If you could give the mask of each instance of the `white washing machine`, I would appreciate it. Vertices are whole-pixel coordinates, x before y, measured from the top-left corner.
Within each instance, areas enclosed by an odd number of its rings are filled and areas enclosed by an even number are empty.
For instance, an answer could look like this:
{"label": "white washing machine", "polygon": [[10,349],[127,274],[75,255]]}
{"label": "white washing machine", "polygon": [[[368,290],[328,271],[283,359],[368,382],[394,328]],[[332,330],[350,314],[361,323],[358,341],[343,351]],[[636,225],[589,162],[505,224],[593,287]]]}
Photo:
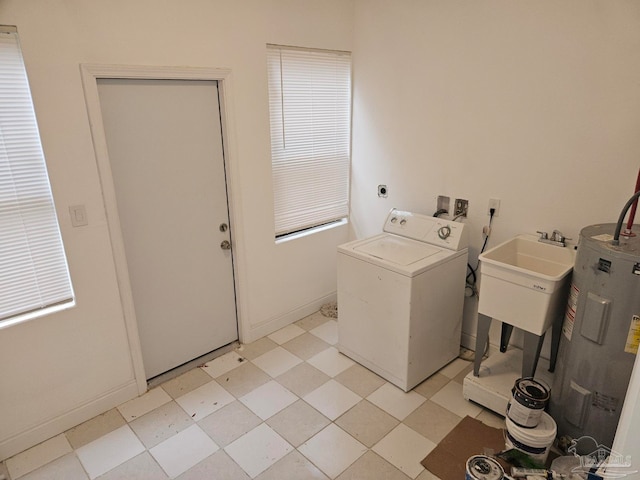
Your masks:
{"label": "white washing machine", "polygon": [[383,233],[366,239],[353,241],[338,247],[338,303],[339,351],[407,392],[459,355],[468,251],[467,233],[463,223],[392,209],[384,223]]}

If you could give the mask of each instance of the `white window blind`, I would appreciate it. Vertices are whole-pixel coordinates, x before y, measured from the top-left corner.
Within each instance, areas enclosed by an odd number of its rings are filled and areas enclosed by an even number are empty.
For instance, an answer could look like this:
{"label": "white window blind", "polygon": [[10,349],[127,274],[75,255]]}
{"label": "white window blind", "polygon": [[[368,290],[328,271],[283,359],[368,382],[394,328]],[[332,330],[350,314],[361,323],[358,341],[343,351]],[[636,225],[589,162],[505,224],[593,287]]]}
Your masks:
{"label": "white window blind", "polygon": [[273,184],[274,188],[275,232],[277,236],[320,225],[346,217],[348,213],[350,156],[351,94],[351,58],[349,53],[303,49],[268,45],[267,49]]}
{"label": "white window blind", "polygon": [[43,154],[26,73],[15,27],[0,27],[0,323],[16,316],[73,301],[73,294]]}

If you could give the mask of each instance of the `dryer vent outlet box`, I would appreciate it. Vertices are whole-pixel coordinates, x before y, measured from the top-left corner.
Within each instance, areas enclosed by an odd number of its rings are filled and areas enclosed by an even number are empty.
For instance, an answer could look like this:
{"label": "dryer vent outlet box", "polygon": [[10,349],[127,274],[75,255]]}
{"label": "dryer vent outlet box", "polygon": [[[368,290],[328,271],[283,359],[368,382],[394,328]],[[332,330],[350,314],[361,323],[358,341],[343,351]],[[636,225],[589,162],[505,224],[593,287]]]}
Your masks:
{"label": "dryer vent outlet box", "polygon": [[450,198],[451,197],[439,195],[437,199],[437,211],[443,211],[443,210],[447,213],[449,213],[450,209]]}

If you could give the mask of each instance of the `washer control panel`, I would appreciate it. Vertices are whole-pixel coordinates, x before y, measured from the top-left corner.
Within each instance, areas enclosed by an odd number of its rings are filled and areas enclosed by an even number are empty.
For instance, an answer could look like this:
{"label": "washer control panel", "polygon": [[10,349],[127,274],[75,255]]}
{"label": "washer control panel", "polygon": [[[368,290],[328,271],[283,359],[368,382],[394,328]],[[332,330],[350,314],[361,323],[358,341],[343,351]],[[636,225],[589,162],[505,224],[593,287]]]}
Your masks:
{"label": "washer control panel", "polygon": [[391,233],[456,251],[464,249],[468,247],[468,241],[466,227],[465,223],[451,221],[435,217],[394,209],[392,209],[387,217],[383,230],[388,233]]}

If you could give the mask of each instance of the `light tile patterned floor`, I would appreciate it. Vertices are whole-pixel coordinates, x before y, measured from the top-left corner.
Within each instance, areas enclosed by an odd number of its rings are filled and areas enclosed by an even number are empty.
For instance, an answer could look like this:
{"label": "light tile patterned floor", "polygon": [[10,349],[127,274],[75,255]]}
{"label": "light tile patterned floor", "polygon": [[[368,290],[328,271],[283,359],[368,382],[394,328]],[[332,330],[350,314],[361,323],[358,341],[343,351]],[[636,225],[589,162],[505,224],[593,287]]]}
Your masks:
{"label": "light tile patterned floor", "polygon": [[436,478],[419,463],[466,414],[493,426],[504,427],[504,419],[463,399],[461,381],[473,365],[458,358],[410,392],[405,393],[337,351],[337,322],[316,313],[251,344],[239,348],[167,382],[143,395],[7,460],[6,464],[12,480],[62,479],[67,480],[165,479],[284,480],[329,479],[350,480],[360,479],[421,480]]}

